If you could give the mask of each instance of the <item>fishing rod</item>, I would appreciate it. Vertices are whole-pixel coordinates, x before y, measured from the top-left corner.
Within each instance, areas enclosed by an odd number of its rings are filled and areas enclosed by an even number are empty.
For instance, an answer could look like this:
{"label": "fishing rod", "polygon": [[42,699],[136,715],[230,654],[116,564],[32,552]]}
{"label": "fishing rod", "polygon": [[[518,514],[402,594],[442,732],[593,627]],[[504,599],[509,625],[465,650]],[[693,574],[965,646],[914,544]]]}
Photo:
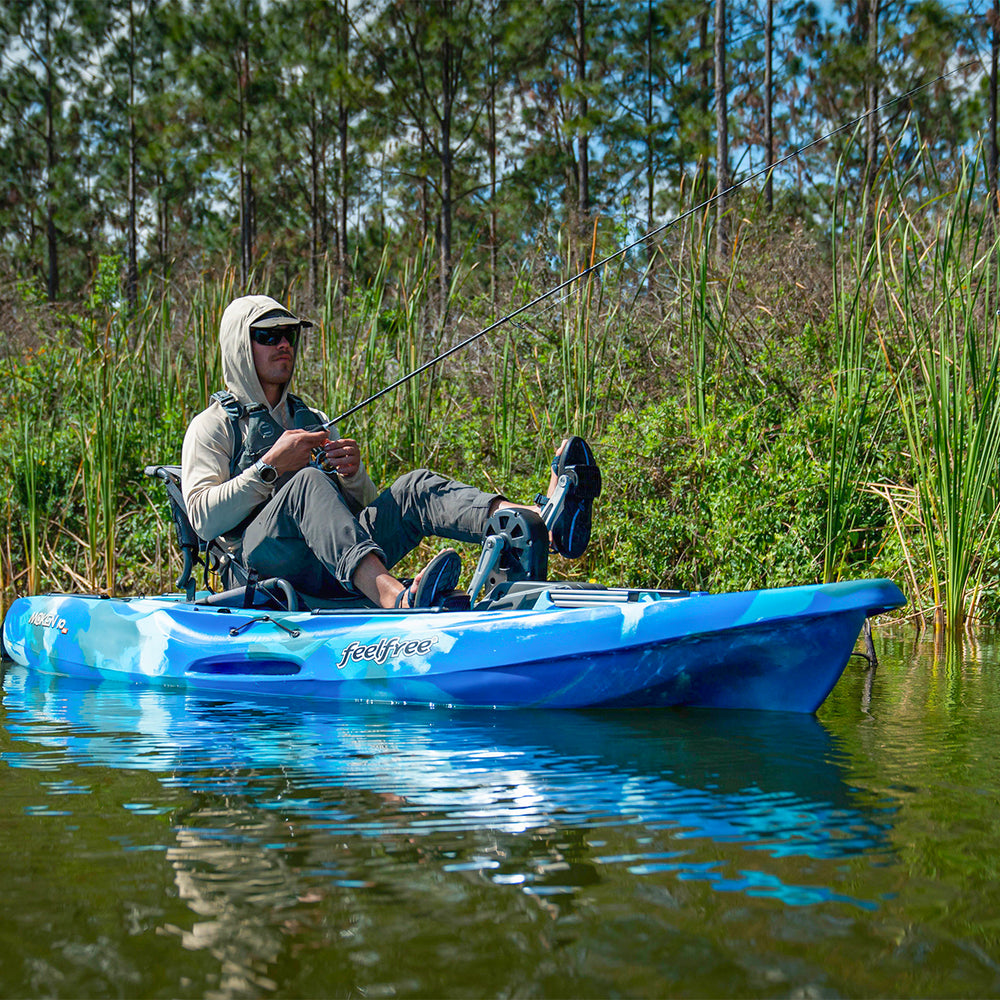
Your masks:
{"label": "fishing rod", "polygon": [[594,263],[523,305],[512,311],[386,386],[322,425],[327,430],[447,358],[591,274],[600,271],[604,266],[665,232],[666,230],[709,207],[751,181],[778,168],[808,150],[847,130],[854,128],[867,118],[895,105],[965,69],[969,62],[884,103],[798,147],[776,161],[752,172],[746,177],[672,219],[653,229]]}

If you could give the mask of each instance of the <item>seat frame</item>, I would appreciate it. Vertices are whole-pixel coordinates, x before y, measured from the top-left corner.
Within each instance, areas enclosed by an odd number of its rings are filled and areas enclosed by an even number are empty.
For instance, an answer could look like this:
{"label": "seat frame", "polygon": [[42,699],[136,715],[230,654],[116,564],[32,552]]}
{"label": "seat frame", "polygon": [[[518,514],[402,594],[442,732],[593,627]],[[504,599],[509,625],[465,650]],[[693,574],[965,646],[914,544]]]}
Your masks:
{"label": "seat frame", "polygon": [[[288,581],[277,577],[260,580],[257,574],[233,556],[221,538],[205,539],[198,535],[190,522],[181,486],[181,467],[174,465],[154,465],[144,469],[146,476],[159,479],[165,486],[172,520],[183,560],[182,571],[176,582],[178,589],[184,591],[187,602],[216,606],[249,608],[268,607],[289,610],[302,610],[303,598]],[[210,573],[217,573],[225,589],[217,593],[212,591],[209,580]],[[203,566],[203,594],[199,598],[196,575],[196,566]]]}

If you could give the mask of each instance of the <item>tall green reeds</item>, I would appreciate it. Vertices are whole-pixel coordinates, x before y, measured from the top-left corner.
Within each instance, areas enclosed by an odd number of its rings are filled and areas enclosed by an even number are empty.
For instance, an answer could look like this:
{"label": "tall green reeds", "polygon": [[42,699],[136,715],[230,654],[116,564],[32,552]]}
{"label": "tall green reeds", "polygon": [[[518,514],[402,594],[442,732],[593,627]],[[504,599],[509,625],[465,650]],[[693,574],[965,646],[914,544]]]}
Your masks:
{"label": "tall green reeds", "polygon": [[736,325],[731,314],[735,290],[741,275],[741,259],[745,242],[740,231],[734,234],[732,258],[725,272],[716,270],[715,233],[711,214],[707,211],[688,227],[687,239],[681,243],[680,258],[673,268],[677,291],[677,308],[681,327],[686,333],[689,369],[685,380],[689,410],[698,429],[703,429],[711,419],[711,404],[721,372],[730,364],[741,380],[747,376],[744,351],[736,336]]}
{"label": "tall green reeds", "polygon": [[[857,227],[852,227],[845,210],[851,193],[843,189],[842,160],[838,167],[833,226],[833,302],[836,361],[831,376],[833,403],[829,448],[822,572],[824,582],[832,582],[840,577],[851,547],[854,501],[864,477],[866,455],[864,435],[869,416],[870,395],[883,357],[874,328],[879,290],[878,259],[879,233],[874,243],[867,245]],[[869,218],[869,207],[866,201],[858,213],[858,218]],[[842,234],[846,234],[847,250],[842,249]],[[849,276],[844,274],[845,264],[851,268]]]}
{"label": "tall green reeds", "polygon": [[21,439],[22,477],[25,509],[27,517],[21,524],[22,536],[26,561],[27,589],[29,593],[36,593],[40,590],[41,572],[41,557],[44,549],[42,534],[47,527],[42,508],[42,499],[39,493],[37,471],[41,456],[36,446],[35,429],[30,427],[26,421],[21,424],[22,435]]}
{"label": "tall green reeds", "polygon": [[923,234],[909,218],[882,269],[892,272],[896,297],[893,321],[907,355],[896,374],[895,385],[905,426],[917,493],[918,530],[930,576],[930,587],[936,623],[957,627],[966,620],[971,595],[979,582],[996,524],[998,468],[1000,460],[1000,331],[998,327],[998,245],[989,230],[988,216],[980,211],[977,197],[983,166],[981,158],[963,166],[947,212],[934,233]]}
{"label": "tall green reeds", "polygon": [[197,391],[194,402],[195,412],[207,406],[211,394],[222,387],[218,337],[221,318],[225,308],[235,295],[235,271],[228,267],[223,273],[220,280],[206,280],[196,286],[189,309],[184,340],[186,361],[193,375]]}
{"label": "tall green reeds", "polygon": [[118,552],[117,528],[120,511],[121,487],[128,473],[125,464],[128,440],[143,418],[135,411],[136,369],[128,354],[118,355],[112,347],[92,363],[87,374],[92,391],[82,397],[78,420],[82,459],[82,497],[86,518],[88,553],[88,578],[94,587],[112,593],[116,591]]}
{"label": "tall green reeds", "polygon": [[[321,309],[322,320],[313,352],[304,356],[297,365],[296,378],[300,387],[317,384],[325,407],[333,417],[372,395],[433,357],[437,343],[431,318],[431,295],[434,289],[434,250],[428,246],[416,259],[407,262],[394,274],[392,252],[386,247],[372,276],[365,284],[353,283],[341,298],[336,312],[329,301]],[[428,373],[353,414],[339,432],[364,443],[366,465],[377,482],[394,461],[411,461],[433,443],[435,432],[431,421],[433,372]],[[333,278],[327,280],[328,297],[334,290]]]}
{"label": "tall green reeds", "polygon": [[[670,268],[635,277],[623,268],[581,281],[559,299],[483,339],[345,420],[340,433],[361,440],[368,469],[380,484],[406,468],[442,459],[441,470],[518,490],[541,469],[542,456],[565,433],[583,433],[606,455],[608,483],[614,482],[615,439],[601,449],[600,434],[625,407],[674,413],[706,428],[719,421],[719,435],[691,435],[704,447],[691,449],[682,431],[669,463],[650,452],[650,503],[661,503],[676,475],[696,485],[683,497],[671,497],[669,519],[683,539],[682,521],[708,532],[728,526],[695,523],[691,509],[730,510],[713,504],[705,441],[727,439],[724,422],[752,407],[763,423],[739,443],[752,453],[725,464],[734,496],[755,497],[760,459],[781,435],[780,420],[803,402],[808,454],[828,463],[825,520],[816,528],[815,477],[802,476],[802,521],[774,528],[801,536],[810,554],[823,551],[825,579],[860,571],[855,532],[894,524],[916,602],[941,609],[941,621],[959,622],[980,585],[993,524],[1000,445],[996,260],[973,194],[980,182],[973,164],[947,203],[918,204],[909,176],[884,175],[873,244],[839,244],[833,318],[826,328],[834,338],[796,339],[794,315],[781,317],[781,337],[762,339],[756,323],[759,287],[745,281],[745,227],[729,271],[713,262],[708,229],[692,234]],[[88,302],[86,316],[67,315],[19,352],[8,353],[4,405],[11,418],[0,433],[13,458],[11,483],[0,499],[9,521],[0,543],[7,598],[16,590],[76,587],[110,590],[158,585],[143,561],[175,551],[161,493],[142,478],[143,464],[178,460],[185,425],[221,384],[217,331],[223,308],[237,292],[230,271],[143,301],[126,331],[114,300]],[[318,321],[297,365],[296,389],[335,416],[494,320],[487,298],[468,292],[476,271],[457,267],[450,326],[440,325],[434,250],[398,261],[389,246],[369,271],[341,284],[332,270],[312,317]],[[547,257],[515,271],[502,313],[523,304],[560,281]],[[877,526],[858,521],[857,489],[872,477],[876,461],[895,476],[871,487],[898,502]],[[766,548],[770,535],[758,531],[747,544]],[[718,405],[722,392],[740,394],[730,407]],[[672,426],[656,431],[666,441],[679,437]],[[846,233],[849,220],[840,214],[834,229]],[[294,292],[271,281],[284,301]],[[786,493],[800,487],[790,470]],[[766,382],[777,369],[781,386]]]}
{"label": "tall green reeds", "polygon": [[509,477],[517,450],[520,433],[520,415],[522,411],[522,402],[526,389],[518,362],[515,343],[508,331],[503,334],[503,346],[502,355],[497,366],[495,390],[492,396],[491,433],[500,476],[505,481]]}
{"label": "tall green reeds", "polygon": [[69,466],[61,446],[68,436],[49,382],[52,372],[60,370],[59,357],[44,344],[28,351],[22,365],[11,364],[8,385],[9,440],[12,457],[7,505],[14,515],[7,523],[7,534],[4,546],[10,567],[9,585],[35,594],[57,583],[54,553],[57,546],[58,524],[70,505],[66,495]]}

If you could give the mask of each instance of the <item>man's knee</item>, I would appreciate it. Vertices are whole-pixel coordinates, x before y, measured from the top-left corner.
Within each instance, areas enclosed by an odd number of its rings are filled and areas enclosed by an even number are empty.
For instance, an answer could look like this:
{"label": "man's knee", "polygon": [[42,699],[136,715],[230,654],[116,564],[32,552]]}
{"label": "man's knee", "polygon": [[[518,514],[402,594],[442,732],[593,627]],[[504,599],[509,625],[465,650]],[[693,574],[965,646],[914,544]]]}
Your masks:
{"label": "man's knee", "polygon": [[400,476],[389,486],[389,491],[398,507],[404,512],[410,510],[414,504],[420,504],[448,486],[448,480],[436,473],[424,468],[411,471]]}
{"label": "man's knee", "polygon": [[299,494],[317,492],[325,493],[329,491],[338,492],[326,473],[314,466],[308,466],[295,473],[289,481],[288,486],[289,491]]}
{"label": "man's knee", "polygon": [[294,505],[316,506],[347,505],[337,486],[326,473],[316,467],[308,466],[295,473],[285,487],[285,502]]}

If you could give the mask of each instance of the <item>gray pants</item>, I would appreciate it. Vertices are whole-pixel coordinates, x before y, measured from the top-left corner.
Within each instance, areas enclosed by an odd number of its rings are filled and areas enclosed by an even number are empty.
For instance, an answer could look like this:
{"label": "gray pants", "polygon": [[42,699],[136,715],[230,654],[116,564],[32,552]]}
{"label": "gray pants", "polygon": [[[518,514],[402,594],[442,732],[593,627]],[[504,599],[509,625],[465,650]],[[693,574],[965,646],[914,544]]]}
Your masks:
{"label": "gray pants", "polygon": [[246,565],[262,577],[281,576],[303,593],[318,595],[336,593],[349,585],[362,559],[372,552],[390,569],[430,535],[474,544],[482,540],[490,506],[498,497],[423,469],[403,475],[355,517],[336,485],[321,470],[307,466],[284,484],[244,531],[243,556]]}

